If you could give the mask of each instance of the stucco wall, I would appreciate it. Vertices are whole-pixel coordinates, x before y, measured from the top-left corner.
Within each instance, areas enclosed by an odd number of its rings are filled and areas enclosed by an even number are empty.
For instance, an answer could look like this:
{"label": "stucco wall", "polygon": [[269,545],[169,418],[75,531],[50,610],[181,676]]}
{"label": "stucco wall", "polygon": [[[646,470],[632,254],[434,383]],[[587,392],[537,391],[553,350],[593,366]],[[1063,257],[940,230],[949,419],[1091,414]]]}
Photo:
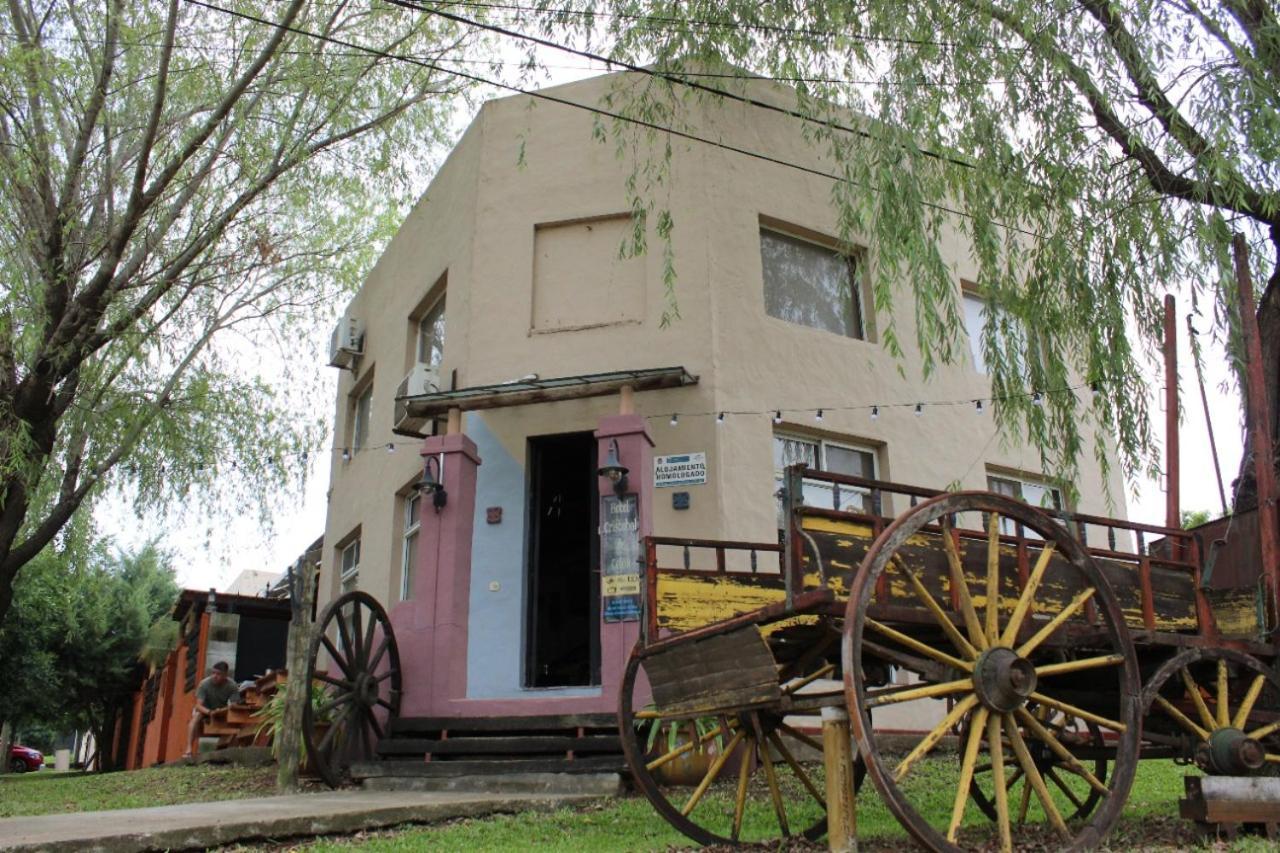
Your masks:
{"label": "stucco wall", "polygon": [[[1036,451],[998,439],[990,413],[978,415],[971,406],[930,407],[918,418],[909,406],[882,408],[878,419],[839,407],[990,397],[989,381],[966,364],[944,367],[926,384],[915,349],[911,284],[904,280],[893,303],[905,355],[899,362],[875,342],[846,338],[769,317],[764,309],[759,233],[762,218],[820,234],[836,233],[828,180],[705,145],[677,143],[658,205],[672,211],[679,317],[665,327],[662,243],[650,232],[650,252],[635,261],[610,260],[592,245],[583,264],[555,263],[555,299],[580,291],[585,302],[573,316],[601,322],[559,322],[536,306],[537,226],[618,215],[629,209],[624,187],[633,163],[617,158],[614,144],[593,142],[591,114],[518,96],[486,104],[374,268],[351,309],[369,329],[358,377],[344,370],[337,384],[336,445],[347,445],[349,391],[373,370],[372,446],[344,463],[335,452],[320,595],[322,602],[336,593],[335,545],[358,527],[362,538],[360,587],[389,603],[399,598],[401,521],[397,496],[417,479],[420,461],[412,441],[391,435],[392,397],[412,357],[408,317],[445,272],[449,283],[442,378],[465,387],[510,381],[533,372],[544,378],[617,370],[682,365],[700,378],[693,387],[637,394],[637,408],[648,417],[658,454],[706,452],[708,484],[690,487],[691,508],[673,510],[669,488],[654,493],[654,532],[664,535],[771,541],[775,535],[772,411],[783,409],[783,428],[878,447],[880,477],[927,486],[985,488],[988,467],[1034,473],[1041,468]],[[481,457],[473,539],[468,696],[497,697],[518,693],[523,644],[525,455],[528,436],[592,430],[601,417],[617,411],[617,399],[603,398],[471,413],[464,424]],[[699,131],[797,164],[824,166],[790,120],[739,105],[708,107]],[[1123,494],[1117,474],[1106,484],[1088,449],[1082,460],[1079,510],[1123,516]],[[637,268],[642,288],[610,319],[603,284],[617,280],[615,264]],[[959,281],[977,275],[967,248],[954,230],[945,230],[939,248]],[[612,81],[599,78],[556,89],[556,95],[595,104]],[[502,506],[502,524],[485,524],[485,509]],[[787,410],[825,408],[820,425],[810,413]],[[870,325],[883,330],[888,318],[874,315]],[[876,264],[875,246],[867,245],[866,261]]]}

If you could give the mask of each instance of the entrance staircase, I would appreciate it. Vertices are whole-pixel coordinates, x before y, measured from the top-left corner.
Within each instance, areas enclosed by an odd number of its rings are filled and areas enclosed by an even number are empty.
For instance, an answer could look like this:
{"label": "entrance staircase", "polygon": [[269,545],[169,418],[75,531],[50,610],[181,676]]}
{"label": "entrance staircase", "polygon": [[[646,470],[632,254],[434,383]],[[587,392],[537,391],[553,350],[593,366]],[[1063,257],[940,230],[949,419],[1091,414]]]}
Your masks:
{"label": "entrance staircase", "polygon": [[282,669],[258,677],[253,685],[242,691],[241,701],[229,703],[226,707],[213,710],[203,729],[204,736],[217,736],[219,740],[216,749],[269,744],[270,734],[265,731],[260,735],[258,731],[265,718],[262,713],[263,706],[277,691],[287,683],[287,672]]}
{"label": "entrance staircase", "polygon": [[512,787],[520,787],[518,777],[535,782],[549,774],[597,775],[608,774],[614,783],[626,769],[615,717],[607,713],[531,717],[401,718],[392,722],[388,735],[376,745],[377,761],[355,763],[351,768],[352,779],[374,788],[409,787],[432,789],[473,786],[478,778],[503,786],[501,777]]}

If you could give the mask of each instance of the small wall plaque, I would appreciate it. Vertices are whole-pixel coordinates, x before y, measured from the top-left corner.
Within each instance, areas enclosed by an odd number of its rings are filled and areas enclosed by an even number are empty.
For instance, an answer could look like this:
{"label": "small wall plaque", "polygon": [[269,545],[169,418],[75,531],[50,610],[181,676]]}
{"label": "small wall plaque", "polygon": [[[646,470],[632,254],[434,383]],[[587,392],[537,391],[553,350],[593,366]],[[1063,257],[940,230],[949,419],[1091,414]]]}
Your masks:
{"label": "small wall plaque", "polygon": [[488,524],[499,524],[502,520],[503,509],[500,505],[495,507],[488,507],[486,510],[486,520]]}
{"label": "small wall plaque", "polygon": [[674,510],[687,510],[690,506],[690,493],[686,491],[678,491],[672,493],[672,505]]}

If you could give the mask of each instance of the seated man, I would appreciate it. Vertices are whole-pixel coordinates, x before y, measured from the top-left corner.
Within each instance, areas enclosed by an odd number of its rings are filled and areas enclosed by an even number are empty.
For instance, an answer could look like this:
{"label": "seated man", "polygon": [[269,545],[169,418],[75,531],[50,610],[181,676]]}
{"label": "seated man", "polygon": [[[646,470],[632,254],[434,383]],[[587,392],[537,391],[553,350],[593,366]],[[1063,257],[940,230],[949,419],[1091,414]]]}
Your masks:
{"label": "seated man", "polygon": [[229,665],[224,661],[218,661],[212,668],[211,674],[200,682],[196,690],[196,702],[189,725],[188,736],[189,749],[182,758],[191,758],[194,753],[198,751],[198,741],[203,731],[203,725],[213,711],[227,705],[232,698],[238,694],[239,688],[229,677]]}

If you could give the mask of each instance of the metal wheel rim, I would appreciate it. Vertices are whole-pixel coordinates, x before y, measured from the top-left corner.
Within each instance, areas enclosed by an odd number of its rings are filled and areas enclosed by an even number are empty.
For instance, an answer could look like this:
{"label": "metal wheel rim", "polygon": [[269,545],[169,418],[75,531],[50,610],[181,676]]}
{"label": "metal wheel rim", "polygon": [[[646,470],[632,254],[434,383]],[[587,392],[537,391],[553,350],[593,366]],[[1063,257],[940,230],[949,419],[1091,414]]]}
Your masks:
{"label": "metal wheel rim", "polygon": [[[638,737],[634,709],[634,690],[640,668],[644,659],[643,651],[638,645],[631,653],[621,686],[618,713],[620,738],[627,763],[633,779],[657,812],[682,834],[703,845],[734,845],[759,842],[735,841],[732,837],[711,832],[686,816],[663,793],[662,788],[647,767],[646,749]],[[824,816],[812,825],[799,832],[793,831],[790,837],[802,837],[812,841],[821,838],[826,832],[825,804]],[[859,787],[864,773],[855,754],[855,789]],[[735,773],[734,768],[728,767],[716,778],[725,778]]]}
{"label": "metal wheel rim", "polygon": [[914,839],[927,848],[940,851],[962,850],[924,819],[891,779],[891,774],[874,742],[861,663],[863,633],[874,584],[900,546],[930,523],[960,512],[993,512],[1018,521],[1052,543],[1096,591],[1096,602],[1106,622],[1110,645],[1123,657],[1119,721],[1126,727],[1118,739],[1109,795],[1087,823],[1065,842],[1063,849],[1080,850],[1098,846],[1119,817],[1136,772],[1140,731],[1138,698],[1140,681],[1133,643],[1114,593],[1090,557],[1070,535],[1045,514],[1018,501],[989,492],[959,492],[932,497],[894,520],[874,542],[855,574],[847,603],[842,649],[847,703],[858,747],[874,784],[891,812]]}
{"label": "metal wheel rim", "polygon": [[[350,630],[359,625],[361,637],[359,647],[349,638],[345,647],[363,653],[363,668],[360,659],[346,660],[356,671],[342,671],[340,680],[350,684],[358,681],[362,672],[369,678],[376,678],[378,685],[389,682],[385,697],[379,685],[376,702],[371,705],[353,698],[333,708],[352,707],[357,709],[335,720],[325,734],[316,737],[317,713],[309,696],[303,710],[303,736],[308,756],[314,769],[330,787],[340,787],[349,765],[334,754],[334,743],[339,739],[330,732],[349,726],[354,712],[362,742],[364,759],[371,758],[376,745],[376,738],[386,733],[382,723],[378,721],[372,707],[380,707],[387,714],[385,728],[398,716],[401,692],[401,668],[397,642],[387,613],[378,601],[363,591],[353,590],[338,597],[327,605],[313,630],[303,683],[311,687],[317,679],[326,684],[337,676],[317,676],[317,664],[320,654],[325,651],[333,661],[336,649],[327,636],[330,625],[339,626],[339,636],[350,636]],[[379,627],[383,638],[376,649],[363,648]],[[360,616],[348,626],[342,611],[349,605],[353,606],[353,616]],[[334,695],[342,695],[344,688],[338,687]],[[364,619],[366,611],[370,617],[366,626]]]}

